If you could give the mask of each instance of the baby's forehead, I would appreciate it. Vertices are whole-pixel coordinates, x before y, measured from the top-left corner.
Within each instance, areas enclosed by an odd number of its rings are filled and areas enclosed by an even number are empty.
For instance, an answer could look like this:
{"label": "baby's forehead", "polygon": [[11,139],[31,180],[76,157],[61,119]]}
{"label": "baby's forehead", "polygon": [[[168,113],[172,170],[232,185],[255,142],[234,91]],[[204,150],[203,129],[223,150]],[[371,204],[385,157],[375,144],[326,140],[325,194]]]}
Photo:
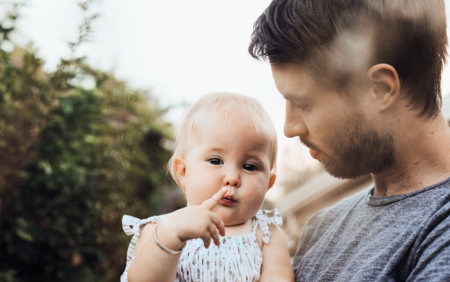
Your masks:
{"label": "baby's forehead", "polygon": [[262,140],[266,140],[270,139],[270,134],[267,129],[267,127],[262,120],[251,114],[243,109],[233,109],[226,111],[217,111],[213,109],[206,109],[196,115],[193,125],[193,134],[204,133],[208,134],[210,132],[216,131],[225,132],[230,135],[251,134],[259,136]]}
{"label": "baby's forehead", "polygon": [[[211,140],[216,140],[217,144],[227,144],[227,142],[231,142],[243,139],[243,137],[246,141],[246,147],[255,151],[263,151],[270,155],[270,159],[274,153],[272,149],[277,136],[270,131],[270,127],[264,124],[262,120],[249,114],[245,111],[239,110],[234,110],[226,113],[214,111],[206,111],[196,117],[191,135],[191,146],[206,139]],[[210,135],[217,135],[216,139]],[[211,148],[216,144],[210,144]]]}

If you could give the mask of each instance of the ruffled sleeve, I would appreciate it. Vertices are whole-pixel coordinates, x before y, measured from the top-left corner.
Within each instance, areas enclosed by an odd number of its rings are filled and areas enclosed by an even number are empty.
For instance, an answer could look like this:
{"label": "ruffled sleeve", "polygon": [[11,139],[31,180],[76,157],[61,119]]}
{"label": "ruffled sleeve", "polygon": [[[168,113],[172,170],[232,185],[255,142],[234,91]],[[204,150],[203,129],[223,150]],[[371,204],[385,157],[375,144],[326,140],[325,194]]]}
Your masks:
{"label": "ruffled sleeve", "polygon": [[160,221],[164,220],[164,217],[159,216],[155,216],[144,219],[139,219],[135,217],[127,215],[124,215],[122,219],[122,226],[125,233],[125,234],[130,236],[137,233],[140,233],[141,227],[142,226],[146,225],[148,223],[160,222]]}
{"label": "ruffled sleeve", "polygon": [[146,224],[151,223],[159,222],[165,219],[164,217],[160,216],[155,216],[144,219],[140,219],[128,215],[124,215],[122,219],[122,226],[124,231],[126,235],[133,236],[129,245],[127,253],[127,261],[125,270],[121,277],[121,282],[128,282],[127,276],[128,270],[135,255],[135,246],[138,238],[142,229]]}
{"label": "ruffled sleeve", "polygon": [[263,210],[265,211],[260,210],[255,216],[261,229],[264,234],[263,240],[265,244],[268,244],[270,240],[271,233],[269,230],[269,225],[280,225],[284,222],[281,215],[276,208],[272,210]]}

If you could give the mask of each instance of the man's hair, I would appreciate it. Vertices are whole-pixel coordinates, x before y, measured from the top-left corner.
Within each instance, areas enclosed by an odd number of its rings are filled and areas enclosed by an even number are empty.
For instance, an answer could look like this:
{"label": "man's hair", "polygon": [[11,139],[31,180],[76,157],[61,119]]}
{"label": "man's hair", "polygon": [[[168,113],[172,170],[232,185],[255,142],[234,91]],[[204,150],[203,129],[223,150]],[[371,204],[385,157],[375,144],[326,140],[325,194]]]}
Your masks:
{"label": "man's hair", "polygon": [[174,166],[174,162],[176,158],[185,156],[190,146],[195,146],[192,142],[195,135],[196,128],[200,127],[203,120],[213,116],[218,116],[225,120],[228,118],[235,118],[232,116],[239,112],[247,114],[250,121],[260,137],[268,142],[268,148],[271,159],[271,170],[275,170],[276,165],[277,147],[277,138],[275,128],[270,117],[259,102],[255,99],[247,96],[231,93],[213,93],[204,96],[191,107],[183,116],[179,122],[174,125],[174,136],[175,142],[173,150],[174,152],[168,164],[167,168],[175,181],[179,184]]}
{"label": "man's hair", "polygon": [[248,52],[256,59],[268,59],[272,63],[281,63],[285,62],[298,63],[325,83],[342,89],[354,84],[373,65],[383,63],[393,66],[397,71],[401,85],[401,90],[409,95],[411,106],[420,110],[420,116],[432,118],[439,113],[441,105],[441,75],[447,54],[447,43],[445,5],[443,0],[274,0],[255,23]]}

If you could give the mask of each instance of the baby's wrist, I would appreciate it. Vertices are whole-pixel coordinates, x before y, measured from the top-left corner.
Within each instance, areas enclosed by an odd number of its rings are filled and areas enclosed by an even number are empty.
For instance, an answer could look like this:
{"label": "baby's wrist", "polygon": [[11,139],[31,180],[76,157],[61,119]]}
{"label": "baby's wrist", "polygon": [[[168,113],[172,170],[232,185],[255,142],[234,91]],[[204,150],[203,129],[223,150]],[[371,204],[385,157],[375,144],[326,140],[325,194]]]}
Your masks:
{"label": "baby's wrist", "polygon": [[171,227],[171,224],[169,224],[169,220],[165,220],[167,221],[162,221],[159,225],[156,231],[156,235],[159,241],[166,247],[172,250],[179,250],[183,248],[186,242],[186,241],[182,240]]}

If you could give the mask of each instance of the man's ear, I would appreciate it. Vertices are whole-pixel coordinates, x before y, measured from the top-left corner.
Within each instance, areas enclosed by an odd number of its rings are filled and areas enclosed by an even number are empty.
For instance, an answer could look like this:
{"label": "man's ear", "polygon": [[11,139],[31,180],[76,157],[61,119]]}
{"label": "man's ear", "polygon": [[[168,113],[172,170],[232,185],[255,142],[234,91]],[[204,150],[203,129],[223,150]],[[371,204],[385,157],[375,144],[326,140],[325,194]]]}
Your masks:
{"label": "man's ear", "polygon": [[185,182],[186,166],[185,159],[181,157],[177,157],[174,161],[173,165],[177,176],[177,178],[180,184],[183,189],[185,188]]}
{"label": "man's ear", "polygon": [[269,184],[267,190],[271,189],[272,188],[274,184],[276,179],[276,175],[275,173],[271,173],[270,176]]}
{"label": "man's ear", "polygon": [[378,106],[379,111],[384,111],[393,105],[398,98],[400,94],[400,83],[397,72],[393,67],[387,64],[378,64],[371,67],[368,72],[369,79],[371,80],[373,84],[371,92],[372,97]]}

